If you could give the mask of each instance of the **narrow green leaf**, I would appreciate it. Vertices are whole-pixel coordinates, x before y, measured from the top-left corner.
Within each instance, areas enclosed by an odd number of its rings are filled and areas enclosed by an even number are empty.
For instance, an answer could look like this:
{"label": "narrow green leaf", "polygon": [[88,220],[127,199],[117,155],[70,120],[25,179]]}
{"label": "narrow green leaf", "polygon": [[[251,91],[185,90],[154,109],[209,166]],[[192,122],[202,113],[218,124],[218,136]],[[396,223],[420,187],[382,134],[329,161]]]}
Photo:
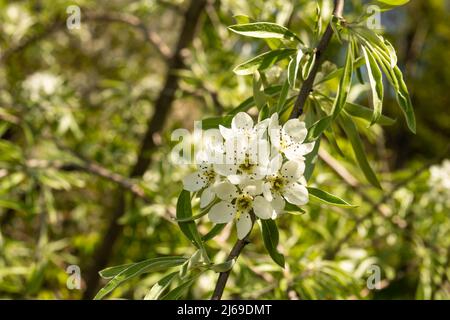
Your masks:
{"label": "narrow green leaf", "polygon": [[225,272],[231,270],[235,262],[235,259],[232,259],[219,264],[215,264],[211,266],[210,265],[210,269],[218,273],[223,272]]}
{"label": "narrow green leaf", "polygon": [[310,53],[312,54],[309,54],[308,58],[305,64],[303,65],[302,70],[302,76],[303,80],[307,79],[314,65],[316,58],[316,54],[314,53]]}
{"label": "narrow green leaf", "polygon": [[204,242],[208,241],[212,239],[222,231],[226,225],[227,224],[215,224],[211,230],[206,234],[202,237],[202,239]]}
{"label": "narrow green leaf", "polygon": [[355,206],[350,204],[344,200],[332,194],[322,190],[315,188],[311,187],[307,187],[310,199],[313,201],[318,201],[318,202],[341,207],[346,207],[350,208]]}
{"label": "narrow green leaf", "polygon": [[401,6],[406,4],[411,0],[376,0],[376,4],[380,7],[381,11],[385,11],[393,9],[399,6]]}
{"label": "narrow green leaf", "polygon": [[344,107],[347,100],[347,97],[350,90],[352,79],[353,67],[352,44],[351,40],[348,45],[345,64],[343,74],[340,81],[337,95],[334,102],[332,112],[333,118],[336,118]]}
{"label": "narrow green leaf", "polygon": [[160,279],[157,283],[155,283],[151,289],[144,298],[144,300],[158,300],[166,289],[170,286],[171,282],[174,280],[178,273],[179,272],[173,272]]}
{"label": "narrow green leaf", "polygon": [[[192,217],[192,209],[191,205],[190,192],[183,190],[180,194],[177,204],[176,217],[178,219],[184,219]],[[179,226],[181,230],[185,235],[196,247],[200,249],[204,249],[199,232],[198,231],[195,222],[190,221],[188,222],[178,222]]]}
{"label": "narrow green leaf", "polygon": [[232,120],[233,116],[229,115],[226,115],[222,117],[215,117],[207,118],[202,120],[202,128],[203,130],[207,130],[213,128],[218,128],[220,124],[221,125],[228,127],[231,125]]}
{"label": "narrow green leaf", "polygon": [[280,93],[275,112],[279,113],[281,112],[286,101],[290,86],[289,83],[288,79],[286,79],[283,85],[282,89]]}
{"label": "narrow green leaf", "polygon": [[255,103],[257,108],[261,111],[263,108],[267,103],[267,99],[264,93],[264,88],[262,78],[259,72],[256,71],[254,74],[253,81],[253,95]]}
{"label": "narrow green leaf", "polygon": [[176,300],[180,298],[183,294],[194,282],[197,279],[200,274],[188,279],[162,297],[161,300]]}
{"label": "narrow green leaf", "polygon": [[361,46],[366,62],[366,64],[371,90],[372,103],[374,111],[370,124],[371,125],[375,124],[379,119],[381,117],[384,92],[382,78],[382,74],[371,52],[367,50],[364,46]]}
{"label": "narrow green leaf", "polygon": [[[101,299],[124,282],[143,273],[148,272],[153,272],[163,270],[183,264],[187,260],[182,257],[161,257],[159,258],[150,259],[136,263],[131,264],[116,275],[100,290],[94,298],[95,300]],[[110,270],[106,272],[107,275],[111,275],[112,271]]]}
{"label": "narrow green leaf", "polygon": [[340,117],[341,122],[341,126],[350,142],[352,146],[354,153],[356,159],[359,166],[364,174],[366,178],[371,184],[377,188],[382,189],[380,184],[366,157],[363,144],[360,137],[358,132],[356,126],[350,117],[342,113]]}
{"label": "narrow green leaf", "polygon": [[305,160],[305,169],[304,176],[307,182],[311,177],[314,169],[318,159],[318,152],[320,145],[320,141],[322,140],[317,140],[315,143],[313,150],[308,154],[306,155]]}
{"label": "narrow green leaf", "polygon": [[[373,113],[371,109],[361,105],[353,103],[347,102],[344,109],[347,113],[354,117],[357,117],[365,120],[370,122],[372,119],[372,115]],[[396,121],[396,120],[383,115],[381,115],[377,123],[381,125],[386,126],[393,125]]]}
{"label": "narrow green leaf", "polygon": [[274,262],[275,262],[283,268],[284,268],[285,264],[285,259],[282,254],[278,252],[277,248],[279,241],[279,236],[278,229],[274,220],[270,219],[265,220],[261,219],[262,233],[265,246],[270,255]]}
{"label": "narrow green leaf", "polygon": [[301,43],[302,42],[297,35],[285,27],[275,23],[265,22],[253,22],[255,23],[250,23],[233,25],[228,27],[228,29],[236,33],[246,36],[258,38],[272,38],[281,39],[296,40]]}
{"label": "narrow green leaf", "polygon": [[326,130],[332,122],[333,118],[332,116],[327,116],[317,121],[309,128],[308,127],[308,132],[306,137],[305,139],[305,143],[311,142],[316,140],[319,139],[324,130]]}
{"label": "narrow green leaf", "polygon": [[284,211],[288,213],[298,215],[307,213],[306,212],[306,211],[299,207],[295,205],[288,202],[286,202],[284,209]]}
{"label": "narrow green leaf", "polygon": [[414,133],[416,133],[416,124],[414,112],[410,96],[405,82],[404,81],[402,73],[398,66],[395,66],[394,71],[397,81],[399,85],[399,90],[397,93],[397,100],[405,116],[407,124],[410,130]]}
{"label": "narrow green leaf", "polygon": [[[230,124],[226,126],[228,126],[231,124],[231,120],[233,116],[240,112],[245,112],[247,111],[254,106],[255,106],[255,102],[253,96],[248,98],[238,106],[227,113],[227,117],[230,116]],[[282,86],[280,85],[274,85],[276,86],[271,86],[264,89],[264,92],[266,96],[271,98],[276,96],[282,90]]]}
{"label": "narrow green leaf", "polygon": [[294,49],[277,49],[279,50],[268,51],[236,66],[233,70],[237,75],[247,75],[252,74],[256,71],[260,71],[265,70],[272,66],[276,63],[287,58],[295,53],[297,51]]}

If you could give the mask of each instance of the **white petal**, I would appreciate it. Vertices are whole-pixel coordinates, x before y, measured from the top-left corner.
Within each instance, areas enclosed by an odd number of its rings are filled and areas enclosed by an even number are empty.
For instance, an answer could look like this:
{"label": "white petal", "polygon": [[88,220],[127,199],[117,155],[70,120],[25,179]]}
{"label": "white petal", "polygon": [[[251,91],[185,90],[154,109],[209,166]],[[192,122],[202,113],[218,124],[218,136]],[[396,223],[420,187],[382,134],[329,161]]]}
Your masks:
{"label": "white petal", "polygon": [[268,219],[272,217],[273,209],[271,203],[261,196],[256,196],[253,202],[253,207],[255,215],[262,219]]}
{"label": "white petal", "polygon": [[188,191],[194,192],[199,190],[206,186],[208,182],[208,180],[202,173],[197,171],[186,176],[183,180],[184,189]]}
{"label": "white petal", "polygon": [[271,191],[271,187],[270,183],[266,182],[263,186],[263,195],[267,201],[271,201],[273,200],[273,196]]}
{"label": "white petal", "polygon": [[217,173],[223,176],[226,176],[231,175],[236,173],[237,167],[236,165],[226,164],[214,164],[213,166],[214,170]]}
{"label": "white petal", "polygon": [[209,187],[204,190],[203,191],[200,198],[200,208],[204,208],[210,204],[214,199],[215,198],[215,194],[212,189],[212,187]]}
{"label": "white petal", "polygon": [[243,112],[239,112],[232,120],[232,129],[238,129],[247,130],[251,130],[253,127],[253,121],[252,119],[247,113]]}
{"label": "white petal", "polygon": [[264,120],[256,124],[254,128],[258,138],[259,139],[263,138],[264,134],[265,134],[267,129],[270,122],[270,119],[264,119]]}
{"label": "white petal", "polygon": [[237,188],[232,184],[228,182],[221,182],[214,187],[214,191],[218,197],[222,200],[230,201],[234,199],[238,196]]}
{"label": "white petal", "polygon": [[304,149],[302,144],[298,143],[295,143],[293,144],[284,150],[284,153],[286,157],[290,160],[293,160],[302,161],[305,159],[304,156]]}
{"label": "white petal", "polygon": [[227,223],[233,220],[234,217],[236,212],[235,209],[234,205],[229,202],[223,201],[221,201],[213,206],[210,210],[208,214],[209,219],[214,223],[220,224],[223,223]]}
{"label": "white petal", "polygon": [[239,218],[238,218],[236,223],[237,231],[238,238],[242,240],[250,231],[252,227],[252,223],[251,218],[249,213],[242,213]]}
{"label": "white petal", "polygon": [[219,125],[219,129],[222,136],[225,140],[228,140],[233,138],[234,137],[234,133],[232,129],[224,127],[225,126]]}
{"label": "white petal", "polygon": [[315,142],[309,142],[311,143],[302,144],[302,148],[300,149],[303,151],[301,151],[303,155],[309,154],[314,148]]}
{"label": "white petal", "polygon": [[233,184],[236,185],[244,183],[249,179],[247,177],[243,175],[239,175],[235,174],[236,175],[230,175],[226,178]]}
{"label": "white petal", "polygon": [[280,132],[281,128],[278,123],[278,117],[277,113],[274,113],[271,118],[269,124],[268,131],[271,142],[274,147],[278,149],[280,146]]}
{"label": "white petal", "polygon": [[307,131],[306,126],[304,122],[297,119],[291,119],[287,121],[283,127],[283,132],[289,136],[292,140],[298,143],[299,143],[303,142],[307,134]]}
{"label": "white petal", "polygon": [[289,160],[283,166],[280,171],[282,176],[290,182],[298,181],[303,174],[305,169],[305,165],[303,161],[299,161]]}
{"label": "white petal", "polygon": [[249,180],[239,185],[241,189],[244,193],[250,194],[248,195],[255,196],[261,194],[263,190],[263,182],[261,181],[251,181]]}
{"label": "white petal", "polygon": [[270,174],[276,174],[280,168],[281,168],[283,159],[281,155],[279,154],[278,153],[270,162],[270,168],[269,170]]}
{"label": "white petal", "polygon": [[275,214],[279,214],[283,212],[284,210],[285,205],[285,201],[281,196],[277,195],[276,195],[271,203],[272,206],[274,210]]}
{"label": "white petal", "polygon": [[308,203],[308,192],[305,186],[304,186],[300,184],[294,183],[286,187],[283,193],[284,198],[289,202],[296,205],[303,205],[307,203]]}

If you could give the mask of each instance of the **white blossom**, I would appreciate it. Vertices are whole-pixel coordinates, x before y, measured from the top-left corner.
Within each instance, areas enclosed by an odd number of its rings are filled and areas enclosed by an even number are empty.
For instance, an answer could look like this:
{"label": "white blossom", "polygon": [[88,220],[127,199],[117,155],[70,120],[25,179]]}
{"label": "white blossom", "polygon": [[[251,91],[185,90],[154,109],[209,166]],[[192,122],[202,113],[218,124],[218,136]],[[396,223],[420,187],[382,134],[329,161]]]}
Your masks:
{"label": "white blossom", "polygon": [[283,154],[290,160],[304,160],[304,156],[312,151],[314,147],[314,142],[307,143],[303,143],[307,134],[306,124],[298,119],[289,119],[282,127],[279,125],[278,114],[274,113],[270,119],[268,127],[269,135],[272,146],[274,150]]}
{"label": "white blossom", "polygon": [[[248,114],[241,112],[232,118],[231,128],[219,126],[220,133],[224,140],[217,139],[207,147],[215,156],[203,156],[197,171],[185,177],[183,181],[185,189],[192,192],[199,192],[201,209],[210,206],[208,213],[210,221],[219,224],[235,221],[239,240],[245,238],[252,228],[255,219],[274,219],[285,210],[286,201],[297,206],[305,205],[308,201],[308,192],[306,186],[306,181],[303,176],[305,168],[304,155],[308,154],[314,148],[314,143],[303,143],[307,134],[305,123],[295,119],[289,120],[281,127],[278,122],[277,114],[256,124]],[[223,157],[216,157],[217,153],[221,153]],[[218,163],[219,158],[223,160]]]}

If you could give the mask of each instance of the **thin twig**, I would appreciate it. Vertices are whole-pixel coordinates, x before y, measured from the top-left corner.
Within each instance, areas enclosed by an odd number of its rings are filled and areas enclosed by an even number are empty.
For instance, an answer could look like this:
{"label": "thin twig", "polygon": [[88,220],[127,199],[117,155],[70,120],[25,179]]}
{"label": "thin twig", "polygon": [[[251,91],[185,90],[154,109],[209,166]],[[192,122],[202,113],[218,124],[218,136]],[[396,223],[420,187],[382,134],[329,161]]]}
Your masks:
{"label": "thin twig", "polygon": [[[332,22],[330,21],[318,45],[315,49],[315,53],[316,57],[315,62],[312,68],[310,73],[307,78],[303,83],[294,105],[293,109],[290,116],[291,119],[299,117],[303,112],[304,106],[311,92],[316,76],[323,61],[323,55],[329,44],[333,35]],[[333,16],[340,18],[342,18],[343,11],[344,7],[344,0],[335,0],[334,5]]]}
{"label": "thin twig", "polygon": [[[222,296],[227,282],[231,271],[231,268],[229,271],[223,272],[220,273],[212,296],[211,300],[220,300]],[[250,243],[250,242],[246,236],[245,238],[241,240],[237,240],[237,241],[234,245],[228,257],[227,256],[227,261],[234,260],[232,259],[237,259],[245,246]]]}

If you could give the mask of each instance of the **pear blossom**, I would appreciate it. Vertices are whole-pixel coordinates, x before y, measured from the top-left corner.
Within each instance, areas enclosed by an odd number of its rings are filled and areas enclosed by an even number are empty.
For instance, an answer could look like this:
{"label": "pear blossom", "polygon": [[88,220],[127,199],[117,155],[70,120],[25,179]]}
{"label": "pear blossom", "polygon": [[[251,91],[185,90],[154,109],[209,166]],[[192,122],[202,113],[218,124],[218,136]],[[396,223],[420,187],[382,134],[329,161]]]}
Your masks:
{"label": "pear blossom", "polygon": [[308,191],[306,187],[306,181],[303,176],[305,169],[305,155],[312,151],[315,143],[304,143],[307,133],[305,123],[297,119],[291,119],[282,126],[279,125],[277,114],[256,124],[248,114],[241,112],[233,117],[230,129],[219,125],[219,132],[223,139],[216,139],[207,146],[208,155],[202,157],[197,171],[185,177],[183,183],[186,190],[200,193],[200,208],[208,207],[208,217],[211,222],[221,224],[236,221],[237,234],[239,239],[246,237],[251,230],[255,219],[275,219],[283,212],[287,201],[292,204],[300,206],[308,202]]}
{"label": "pear blossom", "polygon": [[253,223],[251,216],[251,210],[259,219],[271,219],[272,213],[267,210],[263,203],[259,200],[255,201],[258,198],[264,199],[260,196],[258,196],[262,191],[262,182],[252,182],[242,185],[236,186],[228,182],[223,182],[215,186],[215,194],[222,200],[210,208],[208,215],[209,219],[215,223],[227,223],[236,219],[237,234],[239,239],[243,239],[251,230]]}
{"label": "pear blossom", "polygon": [[290,119],[281,127],[279,124],[278,114],[274,113],[271,117],[268,126],[268,131],[271,143],[274,151],[284,154],[288,160],[304,160],[304,156],[312,151],[314,147],[314,142],[308,143],[303,143],[307,134],[306,124],[298,119]]}
{"label": "pear blossom", "polygon": [[270,174],[266,176],[263,186],[263,195],[265,200],[269,202],[267,204],[271,209],[274,218],[283,211],[285,205],[285,201],[295,205],[305,205],[308,201],[308,191],[306,187],[306,182],[303,176],[305,168],[305,162],[289,160],[282,164],[281,156],[280,155],[271,160],[270,166]]}

